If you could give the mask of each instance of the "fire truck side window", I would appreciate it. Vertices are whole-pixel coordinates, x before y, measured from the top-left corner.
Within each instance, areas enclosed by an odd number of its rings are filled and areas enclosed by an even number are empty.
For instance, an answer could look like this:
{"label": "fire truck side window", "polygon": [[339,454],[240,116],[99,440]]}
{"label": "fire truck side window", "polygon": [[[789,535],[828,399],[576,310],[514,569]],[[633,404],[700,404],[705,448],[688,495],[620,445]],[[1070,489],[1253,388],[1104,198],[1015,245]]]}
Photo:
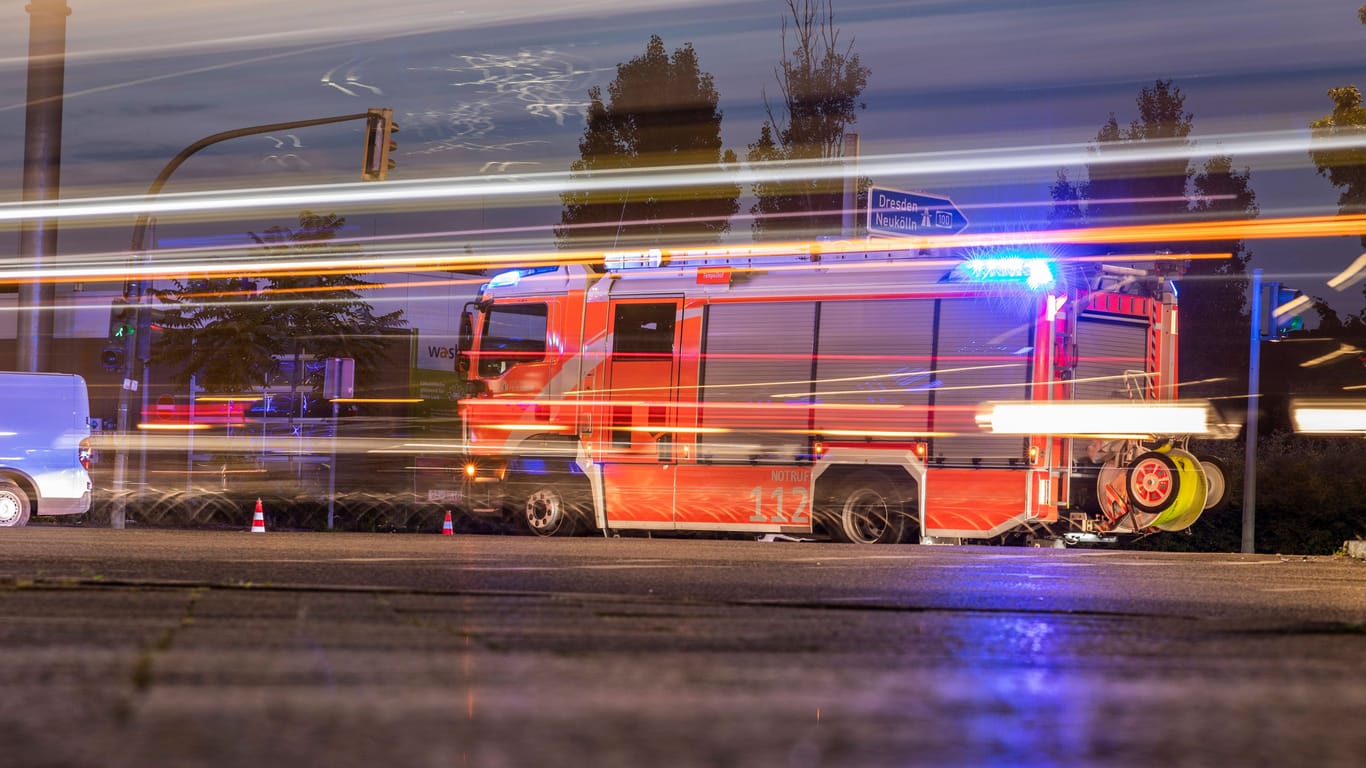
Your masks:
{"label": "fire truck side window", "polygon": [[626,359],[643,356],[673,355],[675,317],[678,305],[673,302],[663,303],[644,303],[618,304],[615,309],[613,355],[623,355]]}
{"label": "fire truck side window", "polygon": [[495,377],[501,375],[514,365],[521,363],[536,362],[544,359],[546,350],[547,308],[546,303],[515,303],[511,304],[493,304],[486,314],[480,347],[479,364],[479,376],[484,377]]}

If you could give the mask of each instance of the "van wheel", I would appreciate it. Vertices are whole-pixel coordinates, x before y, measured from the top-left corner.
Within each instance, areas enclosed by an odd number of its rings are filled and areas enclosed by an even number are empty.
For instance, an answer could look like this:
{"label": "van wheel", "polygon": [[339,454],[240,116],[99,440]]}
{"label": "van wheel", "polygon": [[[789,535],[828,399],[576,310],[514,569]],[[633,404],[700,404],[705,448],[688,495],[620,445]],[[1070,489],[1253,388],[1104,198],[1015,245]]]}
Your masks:
{"label": "van wheel", "polygon": [[5,481],[0,481],[0,527],[18,527],[25,526],[30,519],[31,505],[29,498],[20,487],[11,482]]}
{"label": "van wheel", "polygon": [[918,534],[918,519],[914,516],[912,504],[886,479],[874,473],[861,473],[851,477],[841,488],[836,497],[834,535],[842,541],[859,544],[888,544],[901,543],[914,530]]}
{"label": "van wheel", "polygon": [[580,527],[581,520],[578,510],[568,501],[560,486],[547,484],[534,489],[526,498],[520,509],[515,511],[515,522],[518,528],[539,536],[571,536],[577,533]]}

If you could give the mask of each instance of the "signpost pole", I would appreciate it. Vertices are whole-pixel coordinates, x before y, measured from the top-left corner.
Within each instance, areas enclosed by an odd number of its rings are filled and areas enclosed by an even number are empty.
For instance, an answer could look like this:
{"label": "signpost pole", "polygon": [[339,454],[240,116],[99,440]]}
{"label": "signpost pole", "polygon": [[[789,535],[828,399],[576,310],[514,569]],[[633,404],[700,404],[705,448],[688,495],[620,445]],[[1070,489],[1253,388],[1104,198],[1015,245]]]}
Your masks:
{"label": "signpost pole", "polygon": [[842,225],[842,237],[847,239],[854,237],[856,211],[858,198],[858,173],[859,133],[846,133],[843,138],[844,160],[844,179]]}

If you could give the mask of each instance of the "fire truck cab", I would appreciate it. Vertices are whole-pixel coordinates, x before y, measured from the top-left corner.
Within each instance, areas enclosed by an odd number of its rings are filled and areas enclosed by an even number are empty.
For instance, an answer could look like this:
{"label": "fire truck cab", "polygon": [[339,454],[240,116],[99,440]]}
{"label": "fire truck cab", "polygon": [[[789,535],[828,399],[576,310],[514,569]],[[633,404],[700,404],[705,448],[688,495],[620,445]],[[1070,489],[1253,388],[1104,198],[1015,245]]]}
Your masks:
{"label": "fire truck cab", "polygon": [[1176,400],[1177,299],[1170,280],[1149,266],[1061,265],[1041,255],[1012,253],[966,258],[890,250],[805,250],[777,253],[748,250],[608,253],[601,270],[574,263],[508,271],[493,277],[465,312],[459,368],[467,376],[471,395],[460,402],[467,453],[464,496],[468,513],[508,517],[522,529],[546,536],[591,530],[701,531],[818,536],[859,543],[950,542],[1132,533],[1187,528],[1205,507],[1218,471],[1185,452],[1183,434],[1112,434],[1103,422],[1091,428],[1001,430],[992,423],[992,405],[1119,405],[1152,409]]}

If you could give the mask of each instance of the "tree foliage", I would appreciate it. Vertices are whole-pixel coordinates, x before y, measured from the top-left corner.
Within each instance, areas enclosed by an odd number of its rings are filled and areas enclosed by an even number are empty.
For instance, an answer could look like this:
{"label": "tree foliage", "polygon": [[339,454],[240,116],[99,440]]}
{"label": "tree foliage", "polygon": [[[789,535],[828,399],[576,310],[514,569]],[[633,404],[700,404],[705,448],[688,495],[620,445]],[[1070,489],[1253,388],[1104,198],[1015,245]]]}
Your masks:
{"label": "tree foliage", "polygon": [[[1366,211],[1366,149],[1357,146],[1348,148],[1311,150],[1309,154],[1319,173],[1340,189],[1339,209],[1342,214],[1356,214]],[[1349,85],[1330,89],[1327,93],[1334,105],[1330,113],[1310,123],[1314,140],[1344,137],[1360,137],[1366,130],[1366,108],[1362,104],[1362,95],[1356,86]],[[1366,5],[1358,10],[1359,19],[1366,25]],[[1361,243],[1366,247],[1366,234],[1362,234]]]}
{"label": "tree foliage", "polygon": [[[246,392],[268,381],[283,357],[301,358],[354,357],[359,379],[375,373],[386,351],[382,333],[405,325],[401,310],[377,316],[356,290],[367,283],[349,274],[313,274],[309,275],[271,275],[261,283],[249,277],[215,277],[172,280],[170,287],[152,292],[164,308],[163,335],[153,347],[153,362],[171,367],[173,382],[186,383],[192,374],[208,392]],[[260,259],[267,264],[353,249],[332,243],[345,220],[335,215],[320,216],[306,210],[300,215],[298,230],[274,225],[262,234],[249,233],[260,248]]]}
{"label": "tree foliage", "polygon": [[[1186,387],[1191,395],[1234,395],[1245,392],[1250,317],[1246,299],[1248,288],[1246,268],[1252,256],[1242,240],[1193,244],[1185,251],[1227,254],[1228,258],[1190,260],[1180,284],[1182,292],[1180,300],[1182,344],[1179,350],[1181,379],[1188,382],[1206,381],[1210,383]],[[1208,159],[1193,179],[1191,210],[1197,216],[1214,219],[1255,217],[1259,212],[1248,169],[1237,170],[1230,155],[1217,155]]]}
{"label": "tree foliage", "polygon": [[[1260,553],[1331,555],[1347,540],[1366,537],[1366,519],[1362,515],[1361,499],[1366,495],[1366,474],[1359,470],[1366,462],[1366,441],[1311,437],[1280,430],[1261,435],[1256,453],[1257,472],[1255,550]],[[1245,458],[1242,441],[1193,441],[1190,448],[1197,456],[1218,458],[1227,466],[1231,494],[1225,506],[1205,511],[1186,536],[1166,535],[1149,537],[1134,544],[1134,548],[1174,551],[1210,551],[1237,552],[1241,545]]]}
{"label": "tree foliage", "polygon": [[1188,158],[1183,156],[1166,159],[1153,159],[1151,149],[1189,148],[1193,117],[1184,107],[1184,94],[1169,81],[1158,80],[1152,87],[1144,87],[1135,101],[1140,116],[1121,129],[1114,112],[1098,132],[1089,152],[1097,159],[1087,166],[1088,180],[1079,188],[1080,196],[1088,200],[1088,213],[1094,218],[1103,218],[1112,223],[1148,223],[1170,220],[1188,209],[1187,187],[1193,172]]}
{"label": "tree foliage", "polygon": [[1069,179],[1067,169],[1058,169],[1054,184],[1050,186],[1050,197],[1055,201],[1048,219],[1050,228],[1055,229],[1071,228],[1081,226],[1084,221],[1085,215],[1080,188]]}
{"label": "tree foliage", "polygon": [[[870,73],[853,49],[853,41],[842,45],[831,0],[785,0],[788,12],[782,23],[783,62],[775,69],[782,100],[776,109],[764,92],[766,117],[757,140],[748,147],[747,159],[751,163],[802,161],[836,164],[843,160],[845,131],[857,121],[857,113],[866,107],[860,100]],[[798,181],[771,181],[754,183],[753,230],[756,239],[787,236],[799,237],[840,231],[843,205],[843,183],[837,178],[811,178]]]}
{"label": "tree foliage", "polygon": [[[1338,201],[1340,214],[1358,214],[1366,212],[1366,150],[1358,145],[1347,148],[1331,148],[1311,149],[1309,154],[1319,174],[1340,190]],[[1310,123],[1313,138],[1323,148],[1323,140],[1342,138],[1362,138],[1366,133],[1366,108],[1362,102],[1362,94],[1355,85],[1347,85],[1328,90],[1328,94],[1334,105],[1330,113]],[[1325,330],[1342,329],[1357,331],[1366,326],[1366,308],[1344,321],[1320,299],[1316,304],[1321,319],[1320,328]],[[1366,5],[1358,9],[1359,22],[1366,25]],[[1366,232],[1359,237],[1362,244],[1366,248]]]}
{"label": "tree foliage", "polygon": [[[1311,150],[1310,155],[1319,173],[1341,190],[1338,199],[1339,209],[1342,214],[1358,214],[1366,211],[1366,149],[1359,147]],[[1357,87],[1349,85],[1328,90],[1328,94],[1334,103],[1333,112],[1310,123],[1314,139],[1335,138],[1349,136],[1360,136],[1366,132],[1366,107],[1362,107],[1362,96]],[[1366,234],[1362,234],[1361,241],[1366,247]]]}
{"label": "tree foliage", "polygon": [[[1194,218],[1243,218],[1259,213],[1248,169],[1237,169],[1229,155],[1213,155],[1197,170],[1186,151],[1192,146],[1193,115],[1185,107],[1185,95],[1169,79],[1142,89],[1135,101],[1139,117],[1122,127],[1113,112],[1099,130],[1089,150],[1094,160],[1086,165],[1087,180],[1073,184],[1064,168],[1049,189],[1054,204],[1049,224],[1059,228],[1088,225],[1136,225],[1174,222]],[[1192,258],[1180,283],[1181,337],[1179,367],[1181,379],[1188,395],[1213,396],[1243,392],[1247,365],[1246,266],[1251,256],[1242,240],[1214,243],[1148,242],[1133,248],[1197,254],[1227,254],[1226,258]]]}
{"label": "tree foliage", "polygon": [[[712,75],[703,72],[691,43],[668,54],[660,36],[652,36],[644,54],[618,66],[616,77],[608,87],[606,100],[599,86],[591,88],[586,129],[579,144],[580,157],[570,168],[578,179],[606,171],[687,165],[720,166],[735,165],[735,153],[723,150],[720,129],[722,117]],[[652,245],[668,241],[715,243],[730,229],[729,219],[738,211],[739,185],[723,184],[704,188],[668,189],[643,180],[634,186],[604,190],[566,192],[561,195],[563,209],[556,235],[560,247],[609,247],[625,240]]]}

